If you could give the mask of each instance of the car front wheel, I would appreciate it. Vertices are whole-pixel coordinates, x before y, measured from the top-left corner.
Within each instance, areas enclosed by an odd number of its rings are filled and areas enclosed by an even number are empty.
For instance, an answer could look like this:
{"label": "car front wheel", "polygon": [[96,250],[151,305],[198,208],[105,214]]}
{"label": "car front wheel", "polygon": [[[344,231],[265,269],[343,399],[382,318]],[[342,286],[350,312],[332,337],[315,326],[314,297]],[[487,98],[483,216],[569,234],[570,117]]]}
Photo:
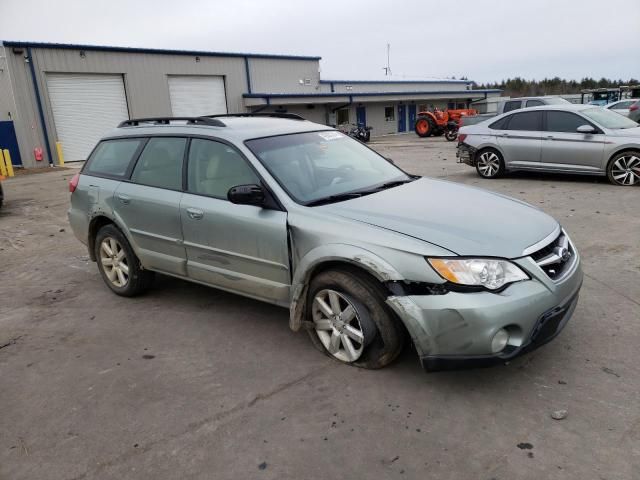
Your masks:
{"label": "car front wheel", "polygon": [[611,183],[620,186],[629,186],[640,185],[640,151],[626,151],[618,154],[612,158],[607,167],[607,176]]}
{"label": "car front wheel", "polygon": [[338,361],[363,368],[375,369],[384,367],[393,361],[403,349],[405,335],[403,327],[389,308],[384,302],[386,296],[380,284],[365,274],[352,270],[345,269],[322,272],[313,279],[310,285],[307,306],[307,315],[311,325],[308,331],[313,344],[321,351]]}

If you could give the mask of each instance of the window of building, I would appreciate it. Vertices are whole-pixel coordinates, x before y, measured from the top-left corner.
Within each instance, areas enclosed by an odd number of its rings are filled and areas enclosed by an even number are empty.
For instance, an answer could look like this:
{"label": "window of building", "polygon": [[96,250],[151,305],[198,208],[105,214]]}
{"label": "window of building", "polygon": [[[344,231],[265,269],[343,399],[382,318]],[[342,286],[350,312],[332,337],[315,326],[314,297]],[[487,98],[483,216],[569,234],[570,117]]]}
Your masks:
{"label": "window of building", "polygon": [[124,140],[109,140],[101,142],[96,148],[87,164],[86,173],[91,174],[119,177],[124,177],[135,154],[143,140],[141,139],[128,139]]}
{"label": "window of building", "polygon": [[546,130],[552,132],[576,133],[578,127],[584,125],[590,124],[587,120],[573,113],[557,111],[548,111],[546,121],[547,119]]}
{"label": "window of building", "polygon": [[394,121],[395,119],[395,108],[392,106],[388,106],[390,107],[385,107],[385,111],[384,109],[385,115],[385,120],[388,121]]}
{"label": "window of building", "polygon": [[188,191],[194,193],[225,199],[230,188],[239,185],[260,184],[259,178],[246,161],[234,148],[219,142],[201,139],[193,139],[189,150],[188,167]]}
{"label": "window of building", "polygon": [[533,131],[540,131],[541,129],[542,111],[532,111],[530,112],[524,112],[511,115],[507,127],[508,130]]}
{"label": "window of building", "polygon": [[420,112],[424,112],[428,110],[428,105],[424,104],[420,104],[422,105],[419,105],[418,110]]}
{"label": "window of building", "polygon": [[349,118],[349,109],[345,108],[346,109],[341,109],[336,112],[336,119],[337,125],[347,124],[350,123]]}
{"label": "window of building", "polygon": [[156,137],[149,140],[142,153],[134,169],[131,181],[145,185],[174,190],[181,190],[182,186],[182,167],[186,142],[186,138],[166,137]]}
{"label": "window of building", "polygon": [[507,101],[505,104],[503,112],[504,113],[521,108],[521,102],[522,101],[519,100],[515,101]]}

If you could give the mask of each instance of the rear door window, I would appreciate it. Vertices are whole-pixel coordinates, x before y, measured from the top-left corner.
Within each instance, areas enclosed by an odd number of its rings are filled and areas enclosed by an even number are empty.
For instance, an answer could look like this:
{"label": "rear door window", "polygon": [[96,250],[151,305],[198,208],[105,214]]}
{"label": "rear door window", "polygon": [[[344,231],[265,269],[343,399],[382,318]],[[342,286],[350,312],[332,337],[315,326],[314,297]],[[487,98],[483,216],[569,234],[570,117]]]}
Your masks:
{"label": "rear door window", "polygon": [[135,139],[127,139],[107,140],[100,142],[92,154],[83,173],[116,178],[124,178],[136,153],[145,139]]}
{"label": "rear door window", "polygon": [[507,128],[508,130],[531,131],[540,131],[541,129],[542,111],[536,111],[528,112],[523,112],[511,115]]}
{"label": "rear door window", "polygon": [[131,178],[132,182],[150,186],[175,190],[182,190],[182,171],[186,142],[186,138],[170,137],[156,137],[150,139],[144,149],[135,167]]}
{"label": "rear door window", "polygon": [[516,100],[518,101],[508,101],[505,103],[503,113],[506,113],[510,111],[520,109],[521,107],[521,100]]}
{"label": "rear door window", "polygon": [[584,125],[592,125],[587,120],[573,113],[558,111],[548,111],[546,119],[546,130],[552,132],[577,133],[577,127]]}

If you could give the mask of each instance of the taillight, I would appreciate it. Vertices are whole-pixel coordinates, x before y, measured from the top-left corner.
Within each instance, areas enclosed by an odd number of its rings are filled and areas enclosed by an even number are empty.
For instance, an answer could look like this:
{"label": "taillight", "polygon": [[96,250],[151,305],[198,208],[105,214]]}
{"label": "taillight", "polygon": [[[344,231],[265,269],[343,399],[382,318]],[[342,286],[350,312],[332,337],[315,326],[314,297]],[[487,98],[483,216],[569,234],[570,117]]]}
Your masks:
{"label": "taillight", "polygon": [[71,179],[69,182],[69,190],[72,194],[75,191],[78,185],[80,177],[80,173],[76,173]]}
{"label": "taillight", "polygon": [[458,134],[458,143],[463,143],[466,138],[468,134]]}
{"label": "taillight", "polygon": [[629,109],[631,111],[635,111],[639,109],[640,107],[638,104],[639,103],[634,103],[636,104],[631,105]]}

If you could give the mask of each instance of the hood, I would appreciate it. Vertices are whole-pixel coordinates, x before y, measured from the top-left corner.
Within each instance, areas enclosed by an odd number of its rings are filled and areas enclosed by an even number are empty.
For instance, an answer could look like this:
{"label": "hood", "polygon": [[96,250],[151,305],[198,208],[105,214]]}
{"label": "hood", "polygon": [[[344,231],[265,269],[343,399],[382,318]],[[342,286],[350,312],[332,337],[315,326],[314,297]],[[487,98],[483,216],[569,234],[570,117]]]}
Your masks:
{"label": "hood", "polygon": [[445,181],[422,178],[416,181],[373,194],[337,203],[316,207],[329,213],[397,232],[434,244],[463,256],[489,256],[511,258],[521,257],[524,250],[552,233],[558,226],[557,221],[543,212],[523,202],[483,190]]}
{"label": "hood", "polygon": [[615,136],[622,137],[634,137],[640,139],[640,126],[636,128],[630,128],[613,130],[609,130],[610,134]]}

